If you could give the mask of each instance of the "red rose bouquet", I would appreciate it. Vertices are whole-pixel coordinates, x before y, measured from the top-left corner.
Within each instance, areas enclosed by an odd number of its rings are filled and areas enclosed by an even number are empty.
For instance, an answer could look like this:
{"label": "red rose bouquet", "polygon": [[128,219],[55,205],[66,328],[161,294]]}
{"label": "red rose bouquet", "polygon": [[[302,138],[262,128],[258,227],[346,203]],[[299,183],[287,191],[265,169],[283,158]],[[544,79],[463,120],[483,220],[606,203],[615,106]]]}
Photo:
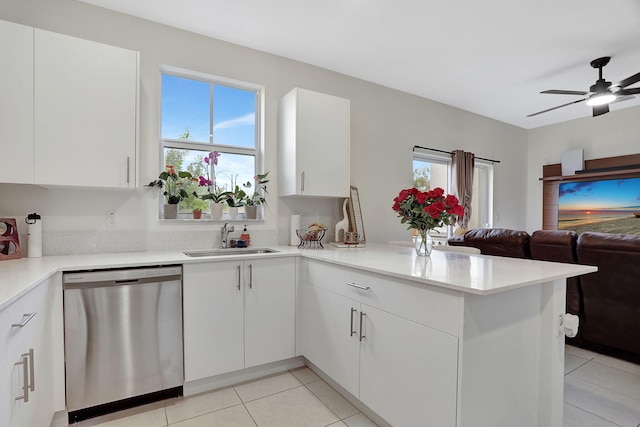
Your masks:
{"label": "red rose bouquet", "polygon": [[447,225],[454,225],[458,217],[464,216],[464,209],[459,203],[458,199],[453,195],[445,195],[443,188],[436,188],[432,190],[424,192],[420,191],[416,188],[410,188],[408,189],[403,189],[394,200],[393,209],[401,219],[401,223],[410,225],[408,228],[414,228],[421,231],[429,230]]}

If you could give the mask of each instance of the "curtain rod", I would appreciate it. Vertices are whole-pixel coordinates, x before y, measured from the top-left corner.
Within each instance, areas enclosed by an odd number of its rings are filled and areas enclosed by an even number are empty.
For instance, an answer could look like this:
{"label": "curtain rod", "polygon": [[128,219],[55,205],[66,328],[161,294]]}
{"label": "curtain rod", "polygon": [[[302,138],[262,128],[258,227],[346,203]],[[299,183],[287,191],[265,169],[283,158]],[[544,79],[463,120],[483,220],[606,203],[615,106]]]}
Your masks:
{"label": "curtain rod", "polygon": [[[416,145],[415,144],[412,151],[415,151],[416,149],[420,149],[433,151],[447,154],[452,155],[453,153],[448,151],[437,149],[429,148]],[[480,160],[488,161],[494,163],[500,163],[500,161],[486,158],[478,157],[474,157]]]}

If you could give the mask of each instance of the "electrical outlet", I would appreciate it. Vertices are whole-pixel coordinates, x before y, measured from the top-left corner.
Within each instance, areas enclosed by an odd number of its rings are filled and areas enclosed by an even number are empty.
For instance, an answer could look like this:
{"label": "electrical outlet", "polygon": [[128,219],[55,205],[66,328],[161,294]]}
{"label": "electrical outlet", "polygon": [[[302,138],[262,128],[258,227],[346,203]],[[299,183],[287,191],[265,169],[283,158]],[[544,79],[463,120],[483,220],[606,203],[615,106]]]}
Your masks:
{"label": "electrical outlet", "polygon": [[106,227],[109,228],[116,228],[117,226],[116,217],[116,213],[112,211],[106,213]]}

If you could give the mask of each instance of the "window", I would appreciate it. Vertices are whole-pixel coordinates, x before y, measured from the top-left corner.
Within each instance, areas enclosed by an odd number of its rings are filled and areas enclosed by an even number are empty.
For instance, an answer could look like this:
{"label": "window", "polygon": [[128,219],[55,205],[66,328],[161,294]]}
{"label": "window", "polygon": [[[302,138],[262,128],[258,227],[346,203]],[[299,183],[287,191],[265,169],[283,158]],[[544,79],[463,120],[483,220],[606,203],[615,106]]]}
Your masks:
{"label": "window", "polygon": [[[472,214],[467,229],[492,227],[493,185],[493,165],[489,162],[485,162],[475,159],[472,205]],[[413,185],[422,191],[428,190],[438,187],[443,188],[447,194],[454,193],[450,187],[451,177],[451,159],[447,157],[433,156],[415,153],[413,160]],[[436,230],[440,232],[433,235],[436,239],[439,237],[446,238],[450,232],[444,227]]]}
{"label": "window", "polygon": [[[444,189],[447,194],[451,192],[449,189],[450,185],[450,181],[451,159],[437,156],[427,156],[415,153],[413,161],[413,186],[423,191],[430,190],[439,187]],[[436,233],[431,233],[432,237],[436,240],[440,238],[444,239],[448,237],[448,227],[443,227],[435,228]]]}
{"label": "window", "polygon": [[[170,165],[177,171],[188,171],[194,176],[209,177],[221,191],[233,191],[237,185],[240,189],[249,182],[253,193],[254,177],[258,172],[260,161],[260,98],[261,88],[257,86],[183,70],[164,68],[162,72],[161,117],[161,141],[164,162],[163,169]],[[179,203],[179,214],[190,215],[193,209],[199,208],[208,214],[208,202],[192,197]],[[193,181],[187,189],[187,193],[205,194],[209,189]],[[219,151],[218,164],[214,166],[202,161],[212,151]]]}

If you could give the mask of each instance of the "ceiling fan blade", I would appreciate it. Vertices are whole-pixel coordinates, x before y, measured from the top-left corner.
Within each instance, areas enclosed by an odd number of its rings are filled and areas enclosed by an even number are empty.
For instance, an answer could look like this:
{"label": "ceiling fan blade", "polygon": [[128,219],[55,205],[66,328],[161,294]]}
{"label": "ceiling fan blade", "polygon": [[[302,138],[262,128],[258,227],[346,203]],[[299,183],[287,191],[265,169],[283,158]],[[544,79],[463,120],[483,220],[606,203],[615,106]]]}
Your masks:
{"label": "ceiling fan blade", "polygon": [[617,103],[633,99],[636,97],[634,95],[630,94],[628,95],[626,94],[621,96],[619,95],[617,96],[615,100],[610,103],[612,104]]}
{"label": "ceiling fan blade", "polygon": [[546,90],[539,93],[546,94],[557,94],[576,95],[586,95],[590,92],[579,91],[561,90]]}
{"label": "ceiling fan blade", "polygon": [[604,105],[593,106],[593,117],[594,117],[605,114],[609,112],[609,106],[608,104],[604,104]]}
{"label": "ceiling fan blade", "polygon": [[557,109],[570,105],[578,103],[586,100],[588,98],[584,98],[579,100],[574,101],[558,106],[548,109],[531,114],[526,116],[527,117],[531,117],[544,113]]}
{"label": "ceiling fan blade", "polygon": [[640,81],[640,72],[627,78],[617,83],[612,85],[613,86],[619,86],[623,88],[624,88]]}
{"label": "ceiling fan blade", "polygon": [[629,89],[624,89],[621,91],[620,91],[622,95],[627,95],[640,94],[640,88],[633,88]]}

